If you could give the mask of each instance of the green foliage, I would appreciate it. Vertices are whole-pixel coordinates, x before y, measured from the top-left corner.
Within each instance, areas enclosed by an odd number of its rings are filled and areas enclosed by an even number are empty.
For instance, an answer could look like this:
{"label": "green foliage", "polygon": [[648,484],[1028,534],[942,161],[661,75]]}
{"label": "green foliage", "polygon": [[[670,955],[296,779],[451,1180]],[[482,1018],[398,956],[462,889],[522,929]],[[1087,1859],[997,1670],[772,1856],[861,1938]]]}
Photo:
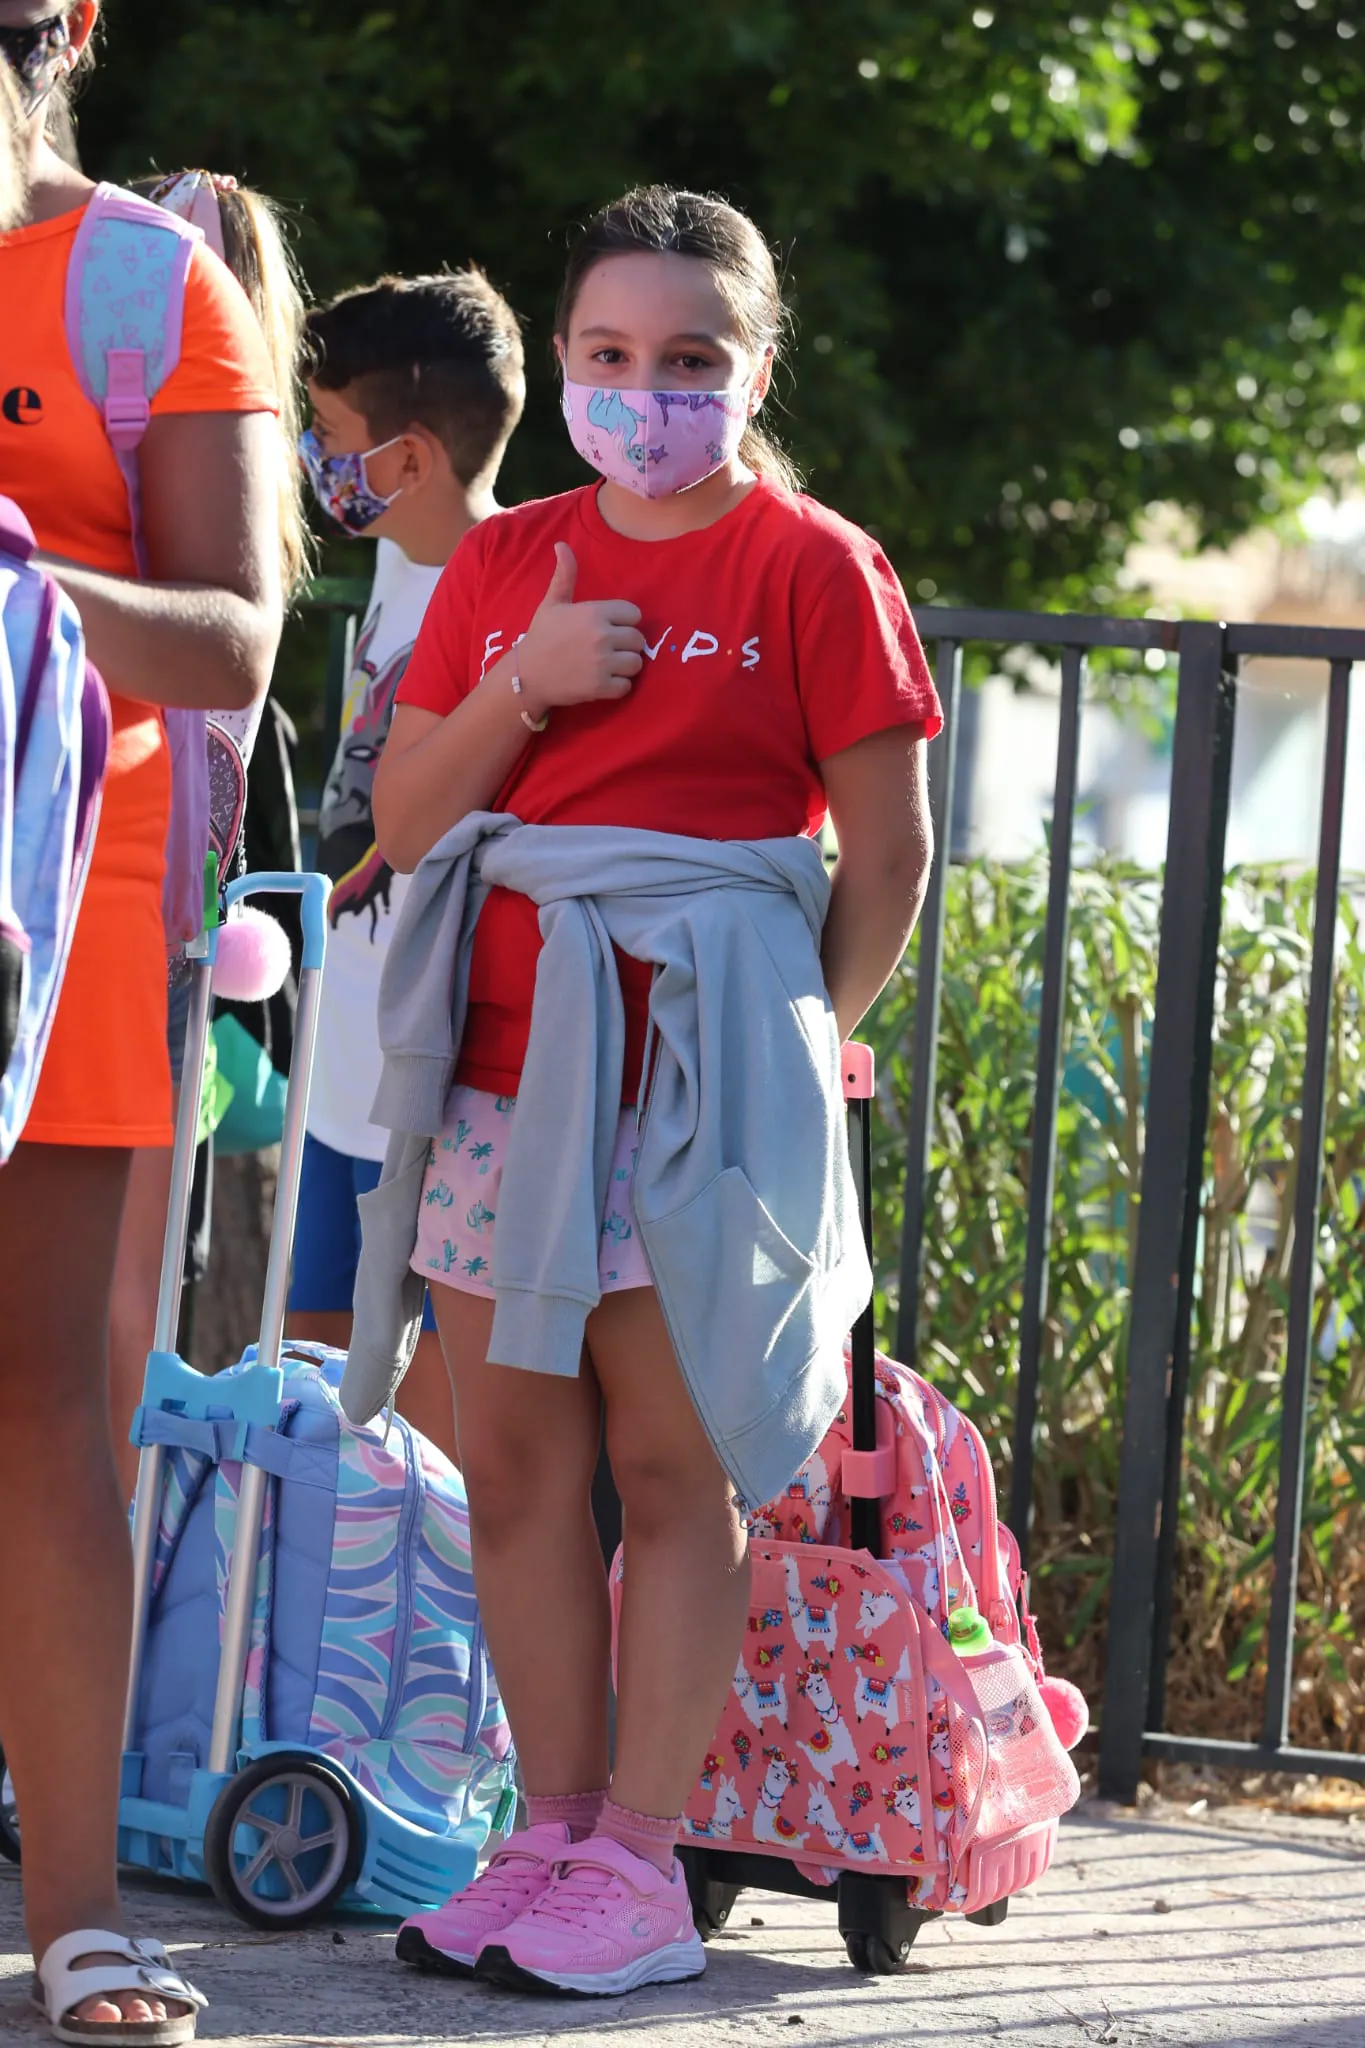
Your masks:
{"label": "green foliage", "polygon": [[533,402],[508,473],[512,495],[559,489],[581,474],[561,434],[548,363],[549,323],[567,226],[631,181],[655,177],[721,189],[750,209],[783,249],[800,331],[789,435],[817,493],[880,534],[912,590],[978,602],[1108,604],[1133,522],[1151,499],[1185,503],[1203,536],[1221,541],[1292,502],[1359,434],[1365,43],[1348,0],[943,0],[670,0],[624,15],[576,0],[518,0],[493,10],[437,0],[109,0],[107,59],[81,115],[87,161],[104,174],[205,161],[244,176],[299,210],[301,252],[314,287],[326,293],[380,269],[481,260],[528,318]]}
{"label": "green foliage", "polygon": [[[1180,1530],[1170,1691],[1172,1724],[1187,1732],[1258,1736],[1278,1454],[1279,1388],[1284,1359],[1312,915],[1313,878],[1241,871],[1229,878],[1225,901]],[[1074,879],[1049,1297],[1042,1349],[1035,1547],[1043,1609],[1075,1675],[1099,1696],[1123,1400],[1129,1282],[1138,1221],[1147,1054],[1154,1003],[1160,887],[1156,876],[1108,860],[1080,868]],[[951,869],[919,1362],[987,1428],[1006,1488],[1023,1274],[1046,872],[1043,858],[1012,868],[977,863]],[[1332,1050],[1303,1548],[1294,1731],[1300,1741],[1359,1748],[1365,1697],[1365,1430],[1365,931],[1355,904],[1343,899]],[[876,1205],[880,1320],[888,1344],[895,1320],[915,974],[912,961],[888,991],[869,1026],[881,1073]]]}

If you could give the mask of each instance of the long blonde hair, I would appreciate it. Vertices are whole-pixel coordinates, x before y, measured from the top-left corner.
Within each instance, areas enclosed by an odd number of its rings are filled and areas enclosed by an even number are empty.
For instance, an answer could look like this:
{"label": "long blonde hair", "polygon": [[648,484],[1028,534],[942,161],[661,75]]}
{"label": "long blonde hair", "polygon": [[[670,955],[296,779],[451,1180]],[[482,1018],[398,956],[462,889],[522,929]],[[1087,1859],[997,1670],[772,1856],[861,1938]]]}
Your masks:
{"label": "long blonde hair", "polygon": [[25,135],[22,111],[8,64],[0,59],[0,233],[14,226],[21,220],[24,209],[27,183],[24,145]]}
{"label": "long blonde hair", "polygon": [[218,209],[224,261],[240,283],[254,311],[266,343],[279,403],[279,461],[278,502],[282,582],[287,603],[295,595],[311,569],[312,542],[304,515],[301,472],[296,451],[302,416],[296,368],[304,321],[305,305],[299,274],[283,230],[279,211],[266,196],[207,173],[187,173],[136,181],[130,189],[161,203],[181,180],[193,176],[211,183]]}

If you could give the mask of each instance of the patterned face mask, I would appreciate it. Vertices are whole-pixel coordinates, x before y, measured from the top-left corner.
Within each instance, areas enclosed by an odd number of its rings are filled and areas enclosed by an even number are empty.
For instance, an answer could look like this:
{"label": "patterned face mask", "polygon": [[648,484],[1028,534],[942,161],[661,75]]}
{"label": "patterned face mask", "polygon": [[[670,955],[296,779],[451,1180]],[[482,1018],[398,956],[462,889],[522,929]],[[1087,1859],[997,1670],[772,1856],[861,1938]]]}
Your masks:
{"label": "patterned face mask", "polygon": [[60,14],[26,27],[0,29],[0,55],[8,62],[17,82],[21,104],[25,113],[31,116],[48,96],[65,68],[65,60],[72,44],[66,16]]}
{"label": "patterned face mask", "polygon": [[749,420],[748,391],[651,391],[596,387],[564,379],[563,410],[571,442],[582,457],[610,481],[649,499],[675,494],[703,481],[735,456]]}
{"label": "patterned face mask", "polygon": [[401,435],[363,453],[326,454],[314,430],[309,428],[300,437],[297,452],[321,509],[353,537],[361,537],[401,495],[401,488],[385,498],[371,491],[365,466],[368,458],[401,440]]}

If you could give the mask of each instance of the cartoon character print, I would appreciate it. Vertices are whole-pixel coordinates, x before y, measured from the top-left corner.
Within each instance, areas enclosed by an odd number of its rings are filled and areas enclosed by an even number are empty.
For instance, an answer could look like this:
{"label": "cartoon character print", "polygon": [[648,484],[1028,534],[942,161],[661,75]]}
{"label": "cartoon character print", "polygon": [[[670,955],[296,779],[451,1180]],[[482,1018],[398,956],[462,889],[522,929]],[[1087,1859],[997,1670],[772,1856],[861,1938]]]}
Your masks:
{"label": "cartoon character print", "polygon": [[834,1604],[841,1589],[838,1579],[826,1575],[813,1577],[810,1582],[813,1590],[828,1594],[831,1604],[809,1603],[802,1588],[800,1568],[796,1559],[789,1556],[784,1560],[787,1606],[793,1633],[801,1649],[809,1655],[813,1646],[830,1650],[837,1646],[837,1608]]}
{"label": "cartoon character print", "polygon": [[917,1829],[922,1827],[921,1805],[918,1774],[899,1773],[891,1782],[883,1794],[887,1812],[895,1815]]}
{"label": "cartoon character print", "polygon": [[798,1767],[780,1748],[768,1747],[763,1752],[768,1768],[758,1794],[752,1825],[753,1839],[792,1849],[803,1849],[807,1839],[781,1810],[783,1800],[799,1781]]}
{"label": "cartoon character print", "polygon": [[832,1784],[837,1767],[844,1764],[856,1766],[859,1761],[857,1745],[842,1716],[830,1682],[830,1661],[812,1658],[802,1669],[797,1678],[798,1693],[819,1718],[820,1726],[810,1742],[798,1742],[816,1770]]}
{"label": "cartoon character print", "polygon": [[[780,1674],[757,1676],[750,1673],[741,1654],[733,1683],[733,1689],[747,1717],[759,1732],[767,1719],[775,1719],[784,1730],[788,1723],[788,1705],[784,1679]],[[784,1646],[779,1644],[773,1652],[760,1652],[758,1661],[772,1664],[781,1654]]]}
{"label": "cartoon character print", "polygon": [[861,1595],[858,1631],[866,1639],[886,1624],[897,1610],[898,1603],[896,1595],[891,1592],[865,1588]]}
{"label": "cartoon character print", "polygon": [[787,1499],[808,1512],[796,1514],[795,1521],[797,1540],[808,1542],[823,1540],[831,1506],[832,1492],[826,1463],[816,1453],[805,1465],[787,1489]]}
{"label": "cartoon character print", "polygon": [[[598,429],[609,439],[617,440],[623,455],[630,464],[643,472],[646,462],[644,438],[646,414],[627,404],[620,391],[613,389],[594,390],[588,400],[586,415],[589,427]],[[593,462],[602,463],[607,459],[599,441],[590,434],[585,445]]]}
{"label": "cartoon character print", "polygon": [[831,1850],[864,1861],[887,1861],[887,1853],[879,1826],[869,1830],[853,1830],[846,1828],[840,1820],[825,1784],[817,1778],[812,1783],[808,1799],[806,1818],[808,1827],[819,1829]]}
{"label": "cartoon character print", "polygon": [[685,1832],[691,1837],[706,1840],[731,1840],[735,1822],[746,1819],[746,1811],[739,1797],[734,1779],[728,1776],[721,1776],[717,1786],[713,1810],[709,1820],[697,1821],[685,1816],[683,1824]]}
{"label": "cartoon character print", "polygon": [[317,866],[333,880],[327,918],[335,929],[343,917],[369,917],[370,938],[375,939],[381,914],[389,914],[393,873],[375,844],[372,798],[375,773],[391,723],[396,691],[406,670],[415,642],[408,642],[377,667],[370,657],[381,624],[383,605],[377,605],[366,622],[354,649],[347,705],[343,713],[343,736],[323,792],[318,819]]}
{"label": "cartoon character print", "polygon": [[901,1718],[900,1685],[910,1682],[911,1674],[908,1648],[904,1651],[895,1675],[885,1675],[885,1660],[875,1642],[865,1646],[852,1645],[845,1650],[847,1658],[858,1665],[854,1691],[855,1716],[860,1725],[871,1716],[881,1718],[889,1732],[898,1726]]}

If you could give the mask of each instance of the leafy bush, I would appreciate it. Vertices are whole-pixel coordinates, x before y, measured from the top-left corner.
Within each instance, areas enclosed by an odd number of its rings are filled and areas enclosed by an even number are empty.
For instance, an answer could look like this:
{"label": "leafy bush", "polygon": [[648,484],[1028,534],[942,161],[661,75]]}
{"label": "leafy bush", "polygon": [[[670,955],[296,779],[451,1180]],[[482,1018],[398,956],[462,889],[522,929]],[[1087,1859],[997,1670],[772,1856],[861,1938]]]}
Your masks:
{"label": "leafy bush", "polygon": [[[1278,1453],[1279,1386],[1284,1361],[1313,906],[1313,878],[1241,869],[1229,877],[1225,893],[1168,1690],[1170,1724],[1182,1732],[1251,1738],[1259,1735]],[[1160,877],[1104,858],[1074,875],[1048,1310],[1043,1333],[1033,1547],[1035,1586],[1055,1660],[1099,1703],[1108,1607],[1132,1263],[1139,1216],[1147,1058],[1155,996]],[[1045,857],[1015,866],[973,863],[950,870],[934,1137],[918,1362],[985,1426],[1007,1492],[1025,1237],[1047,871]],[[1308,1745],[1360,1748],[1365,1677],[1365,936],[1356,905],[1343,898],[1335,991],[1299,1612],[1293,1739]],[[913,952],[868,1023],[880,1064],[875,1201],[880,1330],[886,1344],[894,1333],[916,968]]]}

